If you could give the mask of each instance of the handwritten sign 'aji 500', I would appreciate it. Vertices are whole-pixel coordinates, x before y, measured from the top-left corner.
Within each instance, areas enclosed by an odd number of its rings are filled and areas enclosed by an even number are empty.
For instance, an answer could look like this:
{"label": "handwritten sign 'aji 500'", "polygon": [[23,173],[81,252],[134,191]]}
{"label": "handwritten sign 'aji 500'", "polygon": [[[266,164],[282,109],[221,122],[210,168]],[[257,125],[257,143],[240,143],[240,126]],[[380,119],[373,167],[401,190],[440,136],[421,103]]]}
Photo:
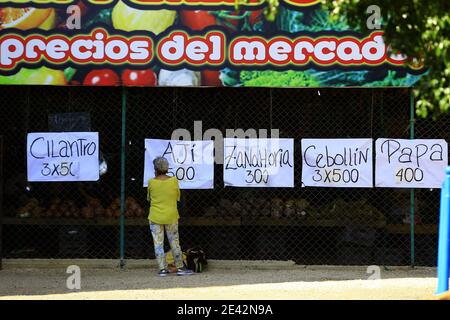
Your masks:
{"label": "handwritten sign 'aji 500'", "polygon": [[214,144],[212,140],[206,141],[165,140],[157,139],[145,139],[145,150],[144,187],[147,187],[149,179],[155,177],[154,170],[153,161],[156,157],[161,156],[167,159],[169,163],[169,168],[168,175],[177,177],[179,183],[180,189],[212,189],[214,184]]}

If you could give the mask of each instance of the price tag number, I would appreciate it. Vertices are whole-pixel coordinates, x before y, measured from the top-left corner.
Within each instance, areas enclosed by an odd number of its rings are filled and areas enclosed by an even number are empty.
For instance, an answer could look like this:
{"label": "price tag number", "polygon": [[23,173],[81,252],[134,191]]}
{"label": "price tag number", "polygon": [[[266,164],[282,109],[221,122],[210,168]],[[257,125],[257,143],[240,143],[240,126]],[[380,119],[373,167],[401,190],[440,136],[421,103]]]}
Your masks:
{"label": "price tag number", "polygon": [[56,163],[58,162],[50,163],[47,162],[42,164],[41,174],[45,177],[76,177],[78,176],[79,168],[79,163],[77,162],[64,162]]}
{"label": "price tag number", "polygon": [[412,182],[421,182],[424,178],[424,174],[422,169],[418,168],[400,168],[396,173],[396,179],[398,183],[407,182],[407,183]]}

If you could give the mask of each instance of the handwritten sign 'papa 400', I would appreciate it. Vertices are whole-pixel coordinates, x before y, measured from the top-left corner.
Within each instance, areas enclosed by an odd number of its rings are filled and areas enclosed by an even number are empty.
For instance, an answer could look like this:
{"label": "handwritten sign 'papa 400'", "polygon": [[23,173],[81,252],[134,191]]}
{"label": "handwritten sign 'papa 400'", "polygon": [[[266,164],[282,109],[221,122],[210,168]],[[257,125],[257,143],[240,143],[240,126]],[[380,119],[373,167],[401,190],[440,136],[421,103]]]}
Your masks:
{"label": "handwritten sign 'papa 400'", "polygon": [[61,132],[57,133],[29,133],[27,137],[27,163],[28,181],[32,182],[43,181],[53,181],[57,182],[66,181],[97,181],[99,178],[99,145],[97,132]]}
{"label": "handwritten sign 'papa 400'", "polygon": [[155,177],[153,161],[156,157],[161,156],[167,159],[169,163],[169,168],[168,175],[177,177],[179,183],[180,189],[212,189],[214,184],[214,144],[212,140],[208,141],[163,140],[161,139],[145,139],[145,156],[144,179],[143,183],[146,188],[148,185],[148,180]]}
{"label": "handwritten sign 'papa 400'", "polygon": [[441,188],[445,175],[445,169],[448,164],[448,146],[446,141],[441,139],[417,139],[413,140],[399,139],[376,139],[376,187],[420,188]]}

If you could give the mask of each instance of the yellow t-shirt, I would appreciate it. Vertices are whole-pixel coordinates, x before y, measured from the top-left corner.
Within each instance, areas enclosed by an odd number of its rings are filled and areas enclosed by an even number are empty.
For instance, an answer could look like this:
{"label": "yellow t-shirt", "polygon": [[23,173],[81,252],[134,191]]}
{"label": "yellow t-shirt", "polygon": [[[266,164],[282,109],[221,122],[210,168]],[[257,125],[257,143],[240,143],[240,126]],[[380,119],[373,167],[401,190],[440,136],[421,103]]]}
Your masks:
{"label": "yellow t-shirt", "polygon": [[150,202],[150,207],[148,219],[152,222],[159,224],[172,224],[177,223],[179,216],[176,202],[180,200],[180,191],[178,181],[174,176],[170,178],[165,180],[154,179],[150,179],[148,185],[148,193],[147,198]]}

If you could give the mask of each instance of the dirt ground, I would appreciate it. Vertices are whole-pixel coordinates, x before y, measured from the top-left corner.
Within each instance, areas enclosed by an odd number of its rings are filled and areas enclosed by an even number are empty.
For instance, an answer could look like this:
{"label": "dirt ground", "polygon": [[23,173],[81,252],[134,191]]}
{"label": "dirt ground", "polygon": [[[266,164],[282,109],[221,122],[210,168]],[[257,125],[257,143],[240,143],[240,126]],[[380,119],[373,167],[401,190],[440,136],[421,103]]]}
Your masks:
{"label": "dirt ground", "polygon": [[[277,299],[422,299],[431,297],[436,287],[436,268],[380,267],[380,280],[368,280],[373,272],[368,273],[367,266],[299,266],[292,262],[256,261],[211,261],[208,270],[203,273],[187,277],[171,276],[164,278],[157,277],[155,263],[151,260],[142,260],[128,261],[125,270],[121,270],[117,267],[118,261],[112,260],[6,260],[3,269],[0,273],[0,299],[163,299],[245,299],[254,300]],[[66,283],[69,276],[66,272],[68,265],[79,265],[81,272],[81,290],[68,290]]]}

